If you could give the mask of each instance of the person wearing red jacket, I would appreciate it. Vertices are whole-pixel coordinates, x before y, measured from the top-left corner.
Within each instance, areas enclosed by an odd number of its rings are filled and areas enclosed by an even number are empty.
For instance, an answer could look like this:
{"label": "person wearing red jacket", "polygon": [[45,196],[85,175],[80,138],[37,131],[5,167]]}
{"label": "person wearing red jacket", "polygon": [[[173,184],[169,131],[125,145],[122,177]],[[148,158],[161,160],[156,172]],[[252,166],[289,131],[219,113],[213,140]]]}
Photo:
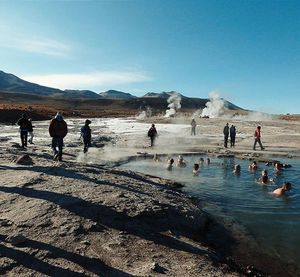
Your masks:
{"label": "person wearing red jacket", "polygon": [[261,141],[261,136],[260,129],[261,131],[261,126],[258,126],[255,131],[254,138],[255,136],[254,146],[253,144],[253,149],[254,151],[257,143],[260,145],[262,151],[263,150],[265,149],[262,144]]}
{"label": "person wearing red jacket", "polygon": [[62,157],[63,141],[64,137],[67,135],[68,131],[67,124],[64,120],[63,117],[60,112],[57,112],[56,116],[51,120],[49,127],[49,133],[52,138],[52,148],[54,152],[54,160],[57,160],[62,161]]}

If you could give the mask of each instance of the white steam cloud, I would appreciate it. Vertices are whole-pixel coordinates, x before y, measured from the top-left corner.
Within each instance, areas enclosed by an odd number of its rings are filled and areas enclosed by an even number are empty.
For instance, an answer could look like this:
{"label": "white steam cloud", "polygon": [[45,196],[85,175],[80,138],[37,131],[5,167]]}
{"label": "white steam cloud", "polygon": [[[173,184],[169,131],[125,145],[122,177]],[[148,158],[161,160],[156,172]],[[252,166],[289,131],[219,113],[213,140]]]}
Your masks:
{"label": "white steam cloud", "polygon": [[168,99],[167,102],[169,103],[168,105],[168,109],[166,111],[165,117],[171,117],[175,115],[177,111],[181,108],[181,95],[177,93],[173,93]]}
{"label": "white steam cloud", "polygon": [[206,108],[204,108],[201,114],[201,117],[217,118],[222,116],[224,113],[224,108],[225,104],[223,99],[221,99],[220,95],[218,92],[212,91],[214,92],[210,92],[209,95],[210,101],[206,103]]}
{"label": "white steam cloud", "polygon": [[152,115],[152,109],[149,107],[147,107],[146,110],[141,111],[136,117],[136,119],[140,120],[151,117]]}

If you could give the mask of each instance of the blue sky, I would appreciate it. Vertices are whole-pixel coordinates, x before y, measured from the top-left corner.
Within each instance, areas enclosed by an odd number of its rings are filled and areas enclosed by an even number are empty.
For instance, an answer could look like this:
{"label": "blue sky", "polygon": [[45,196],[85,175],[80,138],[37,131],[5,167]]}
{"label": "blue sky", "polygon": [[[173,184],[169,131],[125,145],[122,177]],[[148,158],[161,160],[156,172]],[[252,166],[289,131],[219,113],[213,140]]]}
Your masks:
{"label": "blue sky", "polygon": [[300,1],[257,1],[253,0],[219,1],[134,0],[126,1],[10,1],[1,0],[0,5],[0,70],[12,73],[27,80],[41,84],[64,89],[88,89],[98,92],[114,89],[132,93],[139,96],[151,91],[157,92],[174,90],[191,97],[207,98],[210,91],[218,91],[222,97],[244,108],[276,113],[300,113]]}

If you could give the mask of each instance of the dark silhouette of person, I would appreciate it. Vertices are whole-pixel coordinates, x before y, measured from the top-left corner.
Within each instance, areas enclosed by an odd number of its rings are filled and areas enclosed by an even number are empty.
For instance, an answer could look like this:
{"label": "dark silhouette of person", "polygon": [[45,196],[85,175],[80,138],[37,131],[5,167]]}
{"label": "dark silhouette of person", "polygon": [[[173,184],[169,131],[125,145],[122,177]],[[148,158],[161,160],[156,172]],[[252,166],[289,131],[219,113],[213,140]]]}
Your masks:
{"label": "dark silhouette of person", "polygon": [[196,135],[196,128],[197,124],[194,118],[193,118],[191,122],[191,135],[195,135],[194,136]]}
{"label": "dark silhouette of person", "polygon": [[148,130],[148,137],[150,137],[151,145],[152,148],[154,145],[155,140],[157,136],[157,131],[155,127],[155,124],[152,124],[151,128]]}
{"label": "dark silhouette of person", "polygon": [[254,146],[253,144],[253,149],[254,151],[257,143],[260,145],[262,151],[263,150],[265,149],[262,144],[261,141],[261,126],[258,126],[255,131],[254,138],[255,136]]}
{"label": "dark silhouette of person", "polygon": [[227,148],[228,146],[227,147],[228,143],[229,131],[229,124],[227,123],[224,128],[223,130],[224,138],[224,147]]}
{"label": "dark silhouette of person", "polygon": [[230,147],[235,147],[236,131],[236,127],[233,125],[231,125],[230,130]]}
{"label": "dark silhouette of person", "polygon": [[18,120],[17,124],[21,127],[19,128],[20,132],[21,146],[23,148],[27,147],[28,135],[29,130],[32,130],[32,125],[30,121],[28,119],[26,114],[22,114],[22,117]]}
{"label": "dark silhouette of person", "polygon": [[84,148],[83,152],[85,153],[87,152],[89,147],[91,147],[91,130],[89,126],[90,123],[91,125],[91,121],[87,119],[85,122],[85,124],[82,128],[81,126],[81,135],[83,140]]}
{"label": "dark silhouette of person", "polygon": [[52,138],[52,148],[54,152],[54,160],[57,160],[62,161],[62,157],[63,141],[64,137],[67,135],[68,131],[67,124],[64,120],[62,114],[58,111],[55,117],[55,118],[51,120],[49,127],[49,133]]}

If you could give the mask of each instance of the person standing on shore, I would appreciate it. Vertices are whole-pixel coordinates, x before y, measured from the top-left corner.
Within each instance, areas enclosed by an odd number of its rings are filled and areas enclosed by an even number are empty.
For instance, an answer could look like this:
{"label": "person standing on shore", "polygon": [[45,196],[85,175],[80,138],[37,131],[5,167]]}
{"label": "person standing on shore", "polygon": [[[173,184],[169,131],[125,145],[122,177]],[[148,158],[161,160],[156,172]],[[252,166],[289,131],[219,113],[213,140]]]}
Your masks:
{"label": "person standing on shore", "polygon": [[33,144],[33,140],[34,136],[33,130],[34,126],[32,124],[32,120],[33,119],[29,118],[30,126],[28,130],[30,137],[28,140],[29,143],[32,144]]}
{"label": "person standing on shore", "polygon": [[257,142],[260,146],[262,151],[263,150],[265,149],[262,144],[261,141],[261,126],[257,126],[257,127],[254,134],[255,139],[253,147],[253,150],[257,150],[255,149]]}
{"label": "person standing on shore", "polygon": [[236,127],[233,125],[231,125],[230,130],[230,147],[235,147],[236,130]]}
{"label": "person standing on shore", "polygon": [[194,118],[193,118],[191,122],[191,135],[195,135],[194,136],[196,135],[196,128],[197,124]]}
{"label": "person standing on shore", "polygon": [[91,130],[89,126],[90,123],[91,125],[91,121],[87,119],[85,122],[85,124],[82,128],[81,126],[81,136],[83,140],[84,145],[84,149],[83,152],[85,153],[87,152],[89,147],[91,147]]}
{"label": "person standing on shore", "polygon": [[148,137],[150,137],[151,145],[152,148],[154,145],[155,140],[157,136],[157,131],[155,127],[155,124],[152,124],[151,128],[148,130]]}
{"label": "person standing on shore", "polygon": [[28,119],[26,114],[22,114],[22,116],[18,121],[17,123],[20,127],[20,131],[21,147],[23,148],[27,147],[28,133],[28,131],[32,129],[32,127],[31,123]]}
{"label": "person standing on shore", "polygon": [[229,124],[227,123],[224,128],[223,130],[224,138],[224,147],[227,148],[228,146],[227,147],[228,143],[229,131]]}
{"label": "person standing on shore", "polygon": [[49,127],[49,133],[52,138],[52,148],[54,152],[54,158],[52,159],[62,161],[62,157],[63,141],[64,137],[67,135],[68,131],[67,124],[64,120],[63,117],[60,112],[57,112],[55,118],[51,120]]}

